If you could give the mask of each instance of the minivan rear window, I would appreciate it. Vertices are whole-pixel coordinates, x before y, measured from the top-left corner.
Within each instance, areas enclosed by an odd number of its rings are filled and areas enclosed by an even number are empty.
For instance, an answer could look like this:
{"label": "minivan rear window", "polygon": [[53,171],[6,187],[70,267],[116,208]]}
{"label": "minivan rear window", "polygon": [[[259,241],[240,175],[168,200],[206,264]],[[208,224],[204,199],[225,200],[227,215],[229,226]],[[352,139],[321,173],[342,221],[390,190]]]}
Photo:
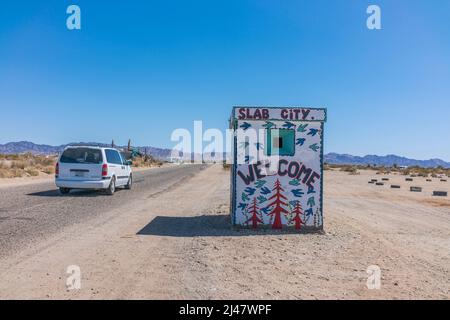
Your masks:
{"label": "minivan rear window", "polygon": [[86,148],[70,148],[65,150],[61,156],[60,161],[62,163],[79,163],[94,164],[98,164],[102,163],[103,159],[102,158],[102,154],[100,149]]}

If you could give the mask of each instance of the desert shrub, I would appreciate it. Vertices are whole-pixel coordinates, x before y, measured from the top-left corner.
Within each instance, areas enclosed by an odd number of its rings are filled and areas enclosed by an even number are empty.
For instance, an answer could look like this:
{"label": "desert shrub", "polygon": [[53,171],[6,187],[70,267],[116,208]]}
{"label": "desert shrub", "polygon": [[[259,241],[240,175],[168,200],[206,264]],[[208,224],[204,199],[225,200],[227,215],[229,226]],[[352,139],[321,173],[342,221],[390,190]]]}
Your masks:
{"label": "desert shrub", "polygon": [[19,155],[17,154],[2,154],[0,157],[1,158],[7,160],[17,160],[19,159]]}
{"label": "desert shrub", "polygon": [[23,171],[26,171],[24,172],[30,176],[37,176],[39,175],[39,171],[33,168],[27,168]]}
{"label": "desert shrub", "polygon": [[9,175],[9,170],[2,168],[0,168],[0,178],[8,178],[10,174]]}
{"label": "desert shrub", "polygon": [[324,170],[330,170],[337,169],[341,171],[351,173],[355,170],[374,170],[378,175],[387,174],[398,173],[405,176],[410,176],[427,177],[431,176],[435,178],[446,175],[450,177],[450,168],[436,167],[438,168],[424,168],[417,166],[412,166],[405,168],[400,168],[397,166],[386,166],[364,165],[352,165],[334,164],[330,164],[326,163],[324,166]]}
{"label": "desert shrub", "polygon": [[53,166],[55,164],[56,160],[55,158],[51,157],[39,157],[35,158],[37,164],[41,165],[43,167]]}
{"label": "desert shrub", "polygon": [[132,159],[132,166],[135,167],[159,167],[163,165],[163,162],[152,157],[153,156],[146,156],[136,157]]}
{"label": "desert shrub", "polygon": [[345,165],[347,166],[342,166],[340,169],[340,171],[349,173],[350,174],[358,174],[358,170],[357,167],[353,166]]}
{"label": "desert shrub", "polygon": [[53,166],[47,166],[43,168],[42,171],[43,172],[46,174],[53,174],[55,171],[55,167]]}
{"label": "desert shrub", "polygon": [[18,161],[13,161],[11,167],[13,169],[20,169],[24,170],[27,165],[26,161],[20,160],[16,160]]}
{"label": "desert shrub", "polygon": [[52,174],[54,171],[54,165],[56,161],[56,156],[48,156],[34,155],[30,153],[25,154],[0,154],[0,178],[8,178],[21,177],[25,175],[30,176],[38,176],[42,172],[49,174]]}
{"label": "desert shrub", "polygon": [[12,178],[18,177],[22,177],[24,174],[24,170],[19,169],[15,168],[12,168],[10,171],[11,175],[9,176]]}

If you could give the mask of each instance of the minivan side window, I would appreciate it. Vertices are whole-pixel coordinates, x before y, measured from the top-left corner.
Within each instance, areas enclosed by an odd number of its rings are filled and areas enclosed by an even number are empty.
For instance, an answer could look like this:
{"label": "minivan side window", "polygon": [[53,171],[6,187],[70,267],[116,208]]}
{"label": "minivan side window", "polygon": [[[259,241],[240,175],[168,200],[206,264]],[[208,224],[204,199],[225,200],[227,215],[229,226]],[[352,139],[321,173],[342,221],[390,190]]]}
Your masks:
{"label": "minivan side window", "polygon": [[108,149],[106,149],[105,152],[107,160],[107,162],[113,164],[117,164],[122,165],[122,160],[118,152],[114,150]]}

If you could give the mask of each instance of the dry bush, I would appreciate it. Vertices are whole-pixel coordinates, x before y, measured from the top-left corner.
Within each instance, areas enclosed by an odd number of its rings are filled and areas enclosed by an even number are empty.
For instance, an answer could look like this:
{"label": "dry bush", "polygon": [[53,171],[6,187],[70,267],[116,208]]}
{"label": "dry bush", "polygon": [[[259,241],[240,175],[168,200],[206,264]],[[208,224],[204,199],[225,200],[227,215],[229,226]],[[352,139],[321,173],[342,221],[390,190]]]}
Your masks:
{"label": "dry bush", "polygon": [[0,169],[6,169],[10,167],[11,166],[7,164],[9,163],[5,161],[7,160],[0,160]]}
{"label": "dry bush", "polygon": [[0,178],[10,178],[26,176],[38,176],[42,172],[48,174],[54,173],[54,165],[56,161],[56,156],[50,156],[34,155],[30,153],[24,154],[0,154]]}
{"label": "dry bush", "polygon": [[144,156],[140,157],[136,157],[132,159],[132,166],[135,167],[159,167],[163,165],[163,162],[155,159],[151,156]]}
{"label": "dry bush", "polygon": [[327,162],[324,166],[324,170],[337,170],[345,172],[349,172],[351,174],[359,174],[358,170],[373,170],[382,173],[390,173],[391,169],[389,168],[373,166],[374,165],[358,165],[336,164],[327,164]]}
{"label": "dry bush", "polygon": [[3,159],[10,160],[17,160],[19,159],[19,155],[17,154],[12,154],[10,155],[1,155],[2,160]]}
{"label": "dry bush", "polygon": [[441,175],[446,175],[450,174],[450,169],[442,168],[443,167],[431,168],[424,168],[416,166],[412,166],[402,170],[402,174],[406,175],[422,177],[428,177],[437,178]]}
{"label": "dry bush", "polygon": [[24,170],[27,175],[32,176],[37,176],[39,175],[39,171],[33,168],[27,168]]}
{"label": "dry bush", "polygon": [[16,169],[20,169],[24,170],[27,165],[27,162],[22,160],[17,160],[12,162],[11,168]]}
{"label": "dry bush", "polygon": [[324,170],[334,170],[334,169],[345,172],[349,172],[350,174],[356,170],[375,170],[377,175],[388,174],[399,174],[407,176],[413,175],[419,177],[430,177],[437,178],[440,176],[450,176],[450,168],[444,168],[440,167],[434,168],[425,168],[416,166],[412,166],[407,168],[400,168],[395,165],[391,167],[385,166],[363,165],[355,165],[333,164],[327,164],[327,162],[324,166]]}
{"label": "dry bush", "polygon": [[0,178],[8,178],[9,176],[9,172],[8,170],[4,168],[0,168]]}
{"label": "dry bush", "polygon": [[55,170],[55,167],[53,166],[46,166],[48,167],[43,167],[41,171],[46,174],[54,174]]}
{"label": "dry bush", "polygon": [[355,175],[359,174],[358,170],[356,166],[346,165],[342,166],[341,165],[340,171],[349,173],[351,175]]}
{"label": "dry bush", "polygon": [[13,178],[18,177],[22,177],[24,175],[24,171],[22,170],[16,169],[12,171],[12,176]]}
{"label": "dry bush", "polygon": [[25,174],[24,170],[13,168],[6,170],[6,178],[12,178],[21,177]]}

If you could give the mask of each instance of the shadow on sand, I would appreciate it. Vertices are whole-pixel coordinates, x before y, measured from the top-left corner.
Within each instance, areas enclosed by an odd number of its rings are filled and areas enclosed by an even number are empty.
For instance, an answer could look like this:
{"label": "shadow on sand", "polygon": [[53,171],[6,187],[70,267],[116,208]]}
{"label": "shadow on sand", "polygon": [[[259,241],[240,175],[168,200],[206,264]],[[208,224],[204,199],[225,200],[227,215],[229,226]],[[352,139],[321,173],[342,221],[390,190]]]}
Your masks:
{"label": "shadow on sand", "polygon": [[[298,230],[293,229],[275,230],[268,228],[260,229],[256,230],[244,228],[232,228],[229,215],[203,215],[199,216],[181,217],[161,216],[157,216],[136,234],[139,235],[150,235],[174,237],[227,236],[246,236],[269,235],[299,234]],[[300,233],[311,233],[305,231]]]}
{"label": "shadow on sand", "polygon": [[[41,192],[28,193],[27,196],[49,197],[94,197],[103,196],[107,195],[103,192],[98,190],[71,190],[69,194],[62,194],[56,189],[52,189],[54,190],[40,191]],[[119,192],[120,189],[115,190]]]}

